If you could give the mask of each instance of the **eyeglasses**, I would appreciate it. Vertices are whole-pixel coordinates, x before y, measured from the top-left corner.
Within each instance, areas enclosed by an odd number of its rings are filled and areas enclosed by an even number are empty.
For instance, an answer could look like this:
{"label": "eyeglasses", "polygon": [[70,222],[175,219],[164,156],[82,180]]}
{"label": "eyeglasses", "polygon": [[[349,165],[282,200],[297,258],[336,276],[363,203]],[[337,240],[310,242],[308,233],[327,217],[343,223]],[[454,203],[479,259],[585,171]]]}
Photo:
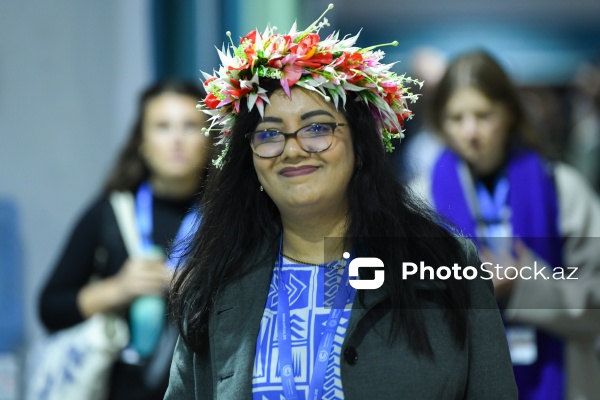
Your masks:
{"label": "eyeglasses", "polygon": [[309,153],[317,153],[325,151],[332,145],[334,132],[337,127],[348,125],[343,123],[314,123],[303,127],[292,133],[285,133],[274,129],[270,129],[252,132],[244,136],[249,139],[252,150],[258,157],[265,158],[271,158],[279,156],[283,153],[287,138],[294,137],[298,140],[300,147],[305,151]]}

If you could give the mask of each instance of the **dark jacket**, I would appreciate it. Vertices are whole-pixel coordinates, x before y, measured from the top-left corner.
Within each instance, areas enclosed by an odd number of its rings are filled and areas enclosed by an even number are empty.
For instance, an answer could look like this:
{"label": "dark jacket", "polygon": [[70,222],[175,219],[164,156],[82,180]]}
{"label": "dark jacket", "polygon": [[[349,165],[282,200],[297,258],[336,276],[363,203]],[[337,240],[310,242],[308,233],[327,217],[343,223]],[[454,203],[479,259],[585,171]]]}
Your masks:
{"label": "dark jacket", "polygon": [[[502,322],[497,308],[490,281],[475,280],[469,285],[473,307],[469,312],[467,341],[464,348],[458,347],[440,309],[433,307],[422,310],[434,357],[418,356],[408,348],[407,342],[401,338],[390,345],[387,339],[391,318],[391,311],[378,307],[386,298],[385,292],[378,290],[366,290],[363,306],[356,295],[341,353],[341,372],[344,396],[348,400],[384,399],[517,399],[517,392]],[[266,301],[274,262],[260,263],[249,275],[228,285],[217,297],[209,319],[209,348],[206,355],[199,355],[190,351],[181,338],[176,348],[171,368],[170,384],[165,399],[252,399],[252,377],[257,337]],[[473,246],[469,246],[469,265],[478,266],[479,260]]]}

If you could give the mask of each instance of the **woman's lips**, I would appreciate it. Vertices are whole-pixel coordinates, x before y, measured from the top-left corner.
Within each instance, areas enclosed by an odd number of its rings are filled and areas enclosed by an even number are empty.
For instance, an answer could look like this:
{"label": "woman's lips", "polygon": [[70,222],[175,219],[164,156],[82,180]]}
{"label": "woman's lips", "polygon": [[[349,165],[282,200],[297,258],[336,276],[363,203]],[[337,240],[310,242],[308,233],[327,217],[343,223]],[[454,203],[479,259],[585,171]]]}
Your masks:
{"label": "woman's lips", "polygon": [[279,173],[280,174],[286,177],[293,177],[311,174],[312,173],[316,171],[318,167],[310,166],[302,166],[298,167],[287,167],[282,169]]}

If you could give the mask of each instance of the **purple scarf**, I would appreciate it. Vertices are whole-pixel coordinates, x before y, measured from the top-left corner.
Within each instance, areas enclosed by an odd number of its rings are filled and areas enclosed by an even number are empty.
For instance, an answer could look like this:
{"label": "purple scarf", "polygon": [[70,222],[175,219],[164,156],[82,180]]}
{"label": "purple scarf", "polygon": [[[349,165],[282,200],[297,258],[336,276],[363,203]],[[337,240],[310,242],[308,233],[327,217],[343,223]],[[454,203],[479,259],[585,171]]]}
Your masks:
{"label": "purple scarf", "polygon": [[[534,151],[522,150],[511,155],[505,168],[505,175],[509,182],[508,205],[511,211],[510,221],[512,225],[513,235],[520,238],[525,244],[553,266],[562,266],[562,240],[558,230],[558,198],[553,178],[538,155]],[[537,331],[538,358],[534,364],[525,366],[513,366],[520,399],[529,400],[562,400],[565,395],[564,353],[562,341],[541,331]],[[477,224],[467,201],[467,197],[458,172],[462,162],[459,156],[450,150],[445,150],[436,162],[432,174],[432,194],[434,205],[438,212],[458,226],[466,236],[471,237],[477,242],[476,231]]]}

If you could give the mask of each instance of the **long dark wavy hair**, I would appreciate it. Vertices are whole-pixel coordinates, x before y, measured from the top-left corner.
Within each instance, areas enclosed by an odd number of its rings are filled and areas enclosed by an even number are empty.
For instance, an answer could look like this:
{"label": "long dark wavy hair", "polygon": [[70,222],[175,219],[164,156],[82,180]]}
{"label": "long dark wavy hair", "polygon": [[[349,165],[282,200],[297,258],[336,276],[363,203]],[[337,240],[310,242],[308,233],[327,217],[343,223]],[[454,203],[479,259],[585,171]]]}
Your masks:
{"label": "long dark wavy hair", "polygon": [[507,142],[507,147],[525,146],[536,150],[541,153],[543,149],[533,126],[525,110],[517,89],[506,72],[494,57],[484,50],[476,50],[458,55],[449,65],[444,75],[431,94],[427,112],[429,121],[434,131],[443,137],[445,133],[443,127],[444,110],[450,98],[459,88],[473,88],[478,90],[491,101],[503,104],[513,118],[512,125],[509,129],[509,138]]}
{"label": "long dark wavy hair", "polygon": [[[200,101],[204,94],[203,88],[190,82],[181,80],[163,80],[155,83],[149,87],[140,95],[137,108],[136,118],[128,139],[121,151],[114,166],[109,174],[107,179],[103,187],[103,192],[108,193],[115,191],[134,191],[144,181],[148,179],[151,172],[144,158],[140,153],[139,149],[143,139],[143,122],[145,118],[146,108],[149,102],[159,96],[166,93],[172,93],[191,97]],[[198,175],[199,180],[203,180],[203,174]]]}
{"label": "long dark wavy hair", "polygon": [[[412,349],[420,353],[432,354],[422,314],[422,299],[415,280],[402,280],[400,266],[403,261],[424,261],[432,267],[464,261],[464,252],[459,241],[440,225],[433,214],[411,197],[410,193],[396,181],[391,165],[384,156],[384,150],[376,121],[367,106],[349,94],[344,113],[351,130],[357,168],[348,186],[349,205],[347,238],[353,238],[352,244],[357,256],[376,256],[384,262],[386,275],[385,283],[381,290],[389,292],[389,299],[385,306],[394,316],[389,338],[392,342],[401,333],[405,334]],[[282,229],[280,215],[276,206],[266,193],[259,191],[259,182],[253,164],[253,154],[244,134],[254,130],[260,118],[256,108],[248,113],[244,102],[232,131],[230,145],[222,170],[210,173],[201,206],[203,217],[202,223],[191,243],[186,263],[180,267],[171,291],[170,308],[176,319],[183,339],[192,350],[199,353],[206,352],[209,316],[216,294],[231,281],[241,278],[260,262],[277,259],[278,239]],[[462,347],[466,339],[466,310],[469,305],[466,287],[459,281],[449,282],[436,301],[447,310],[446,317],[457,343]],[[261,86],[271,93],[279,88],[278,82],[261,82]]]}

